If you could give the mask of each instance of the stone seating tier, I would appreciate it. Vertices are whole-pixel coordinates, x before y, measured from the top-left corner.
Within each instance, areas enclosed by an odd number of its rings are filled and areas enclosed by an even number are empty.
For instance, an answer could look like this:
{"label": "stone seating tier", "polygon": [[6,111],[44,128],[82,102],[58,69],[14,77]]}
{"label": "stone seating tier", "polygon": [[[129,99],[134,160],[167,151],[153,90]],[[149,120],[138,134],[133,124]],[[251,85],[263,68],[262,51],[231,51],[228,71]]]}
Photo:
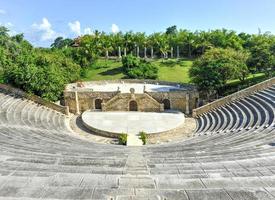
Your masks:
{"label": "stone seating tier", "polygon": [[14,95],[0,93],[0,200],[23,199],[124,199],[184,199],[188,200],[217,199],[241,200],[246,199],[275,199],[275,125],[274,121],[275,101],[275,85],[230,103],[198,116],[197,121],[197,129],[193,137],[183,141],[177,141],[160,145],[148,145],[141,147],[129,147],[95,143],[79,139],[73,135],[68,125],[69,117],[63,114]]}

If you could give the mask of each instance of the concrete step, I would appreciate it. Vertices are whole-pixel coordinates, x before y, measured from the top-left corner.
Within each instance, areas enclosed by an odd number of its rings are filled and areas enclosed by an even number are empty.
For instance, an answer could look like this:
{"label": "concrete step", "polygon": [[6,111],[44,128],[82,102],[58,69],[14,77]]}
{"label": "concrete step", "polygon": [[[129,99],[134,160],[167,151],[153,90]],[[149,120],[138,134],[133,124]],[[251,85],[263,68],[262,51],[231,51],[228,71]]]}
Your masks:
{"label": "concrete step", "polygon": [[128,134],[127,141],[127,146],[142,146],[143,144],[141,139],[139,139],[139,136],[132,134]]}

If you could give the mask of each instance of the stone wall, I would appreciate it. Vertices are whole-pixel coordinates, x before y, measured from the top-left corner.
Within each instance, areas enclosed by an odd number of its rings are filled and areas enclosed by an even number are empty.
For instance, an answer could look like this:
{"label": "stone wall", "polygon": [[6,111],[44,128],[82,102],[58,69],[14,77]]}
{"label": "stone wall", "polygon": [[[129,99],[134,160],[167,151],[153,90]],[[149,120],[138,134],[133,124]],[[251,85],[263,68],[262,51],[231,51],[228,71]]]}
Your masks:
{"label": "stone wall", "polygon": [[159,112],[164,110],[163,100],[168,99],[170,102],[170,108],[172,109],[179,110],[187,114],[191,113],[192,109],[196,108],[199,95],[196,89],[193,85],[172,83],[170,82],[151,80],[131,80],[119,80],[97,81],[85,82],[82,84],[97,84],[118,83],[140,83],[165,85],[180,86],[182,90],[178,90],[167,92],[146,92],[141,94],[121,93],[119,91],[111,92],[96,92],[89,89],[78,87],[76,83],[71,84],[67,85],[64,95],[65,105],[69,107],[71,113],[79,114],[87,110],[91,109],[91,110],[95,109],[95,99],[102,99],[102,111],[129,111],[129,102],[135,99],[138,105],[138,110],[146,112]]}
{"label": "stone wall", "polygon": [[0,85],[0,90],[2,90],[2,91],[18,95],[19,96],[30,100],[35,102],[36,103],[47,107],[62,113],[68,115],[69,115],[69,107],[65,106],[58,105],[52,102],[46,100],[38,96],[31,94],[29,94],[17,88],[15,88],[9,85],[1,84]]}
{"label": "stone wall", "polygon": [[145,112],[159,112],[163,111],[163,105],[158,102],[146,93],[140,94],[121,93],[119,94],[118,94],[112,99],[105,104],[104,102],[103,107],[103,111],[128,111],[130,110],[129,105],[130,101],[136,101],[137,105],[138,111]]}
{"label": "stone wall", "polygon": [[[178,110],[187,114],[191,113],[194,108],[196,108],[197,102],[199,98],[199,95],[197,91],[195,90],[193,91],[187,90],[185,91],[181,91],[161,92],[145,92],[147,93],[159,102],[161,103],[166,99],[168,99],[170,101],[170,105],[171,109]],[[187,102],[189,102],[189,110],[190,111],[186,110],[187,106]]]}
{"label": "stone wall", "polygon": [[80,90],[82,91],[72,92],[66,92],[65,90],[64,95],[65,105],[69,107],[70,112],[75,113],[76,115],[77,111],[76,98],[76,93],[78,97],[79,107],[79,112],[81,113],[87,110],[91,109],[95,109],[95,100],[97,99],[101,99],[103,103],[105,103],[118,94],[118,92],[93,92],[89,91],[89,92]]}
{"label": "stone wall", "polygon": [[243,98],[252,94],[260,90],[266,89],[267,88],[274,84],[275,84],[275,78],[271,78],[271,79],[265,81],[249,87],[247,88],[232,94],[222,98],[210,103],[198,108],[193,110],[193,117],[197,117],[197,116],[216,108],[226,105],[226,104],[236,100],[239,99]]}

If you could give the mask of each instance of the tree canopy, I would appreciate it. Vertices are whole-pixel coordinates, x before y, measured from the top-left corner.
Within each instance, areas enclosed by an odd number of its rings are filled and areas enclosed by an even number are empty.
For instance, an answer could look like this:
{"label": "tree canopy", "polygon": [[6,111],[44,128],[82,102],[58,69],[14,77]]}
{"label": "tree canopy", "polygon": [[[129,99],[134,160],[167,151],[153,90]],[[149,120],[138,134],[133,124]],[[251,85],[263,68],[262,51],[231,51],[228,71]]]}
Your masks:
{"label": "tree canopy", "polygon": [[208,94],[212,93],[216,90],[218,90],[224,86],[229,79],[236,78],[240,78],[242,81],[249,71],[246,64],[248,57],[248,53],[241,51],[237,51],[230,49],[212,48],[214,49],[209,50],[201,57],[194,61],[193,65],[190,70],[190,75],[193,83],[194,83],[198,86],[200,90],[204,91]]}

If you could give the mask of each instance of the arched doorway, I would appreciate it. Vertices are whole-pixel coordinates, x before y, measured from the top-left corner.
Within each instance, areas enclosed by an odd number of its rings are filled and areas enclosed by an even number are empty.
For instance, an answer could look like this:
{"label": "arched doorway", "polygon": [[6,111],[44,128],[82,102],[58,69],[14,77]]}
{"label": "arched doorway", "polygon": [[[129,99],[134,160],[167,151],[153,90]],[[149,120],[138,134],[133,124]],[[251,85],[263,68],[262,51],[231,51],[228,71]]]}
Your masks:
{"label": "arched doorway", "polygon": [[138,111],[138,106],[136,101],[133,100],[129,102],[129,111]]}
{"label": "arched doorway", "polygon": [[101,106],[102,102],[102,99],[95,99],[95,109],[102,109],[102,104]]}
{"label": "arched doorway", "polygon": [[171,109],[170,102],[170,100],[168,99],[164,99],[163,102],[165,111],[166,110],[167,110]]}

